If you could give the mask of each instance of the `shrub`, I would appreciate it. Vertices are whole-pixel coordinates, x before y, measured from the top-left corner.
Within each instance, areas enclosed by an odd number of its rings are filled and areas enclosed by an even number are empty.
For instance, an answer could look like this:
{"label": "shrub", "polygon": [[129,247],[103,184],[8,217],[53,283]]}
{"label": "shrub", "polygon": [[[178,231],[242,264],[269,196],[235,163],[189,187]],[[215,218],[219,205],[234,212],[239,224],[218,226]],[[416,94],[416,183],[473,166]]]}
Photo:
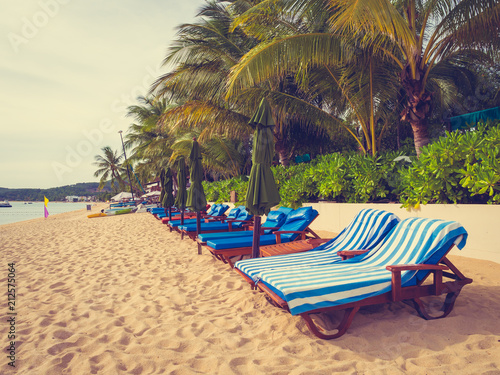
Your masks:
{"label": "shrub", "polygon": [[[479,125],[476,131],[448,133],[423,149],[419,159],[402,157],[402,152],[389,152],[376,157],[361,155],[357,153],[333,154],[319,156],[307,164],[303,163],[285,168],[281,166],[272,167],[281,198],[281,204],[295,208],[306,202],[320,199],[354,203],[376,202],[382,200],[400,200],[404,207],[417,207],[421,204],[432,203],[493,203],[500,204],[500,124]],[[248,182],[244,176],[233,179],[204,184],[207,200],[219,202],[229,201],[231,189],[237,191],[239,204],[244,204]]]}
{"label": "shrub", "polygon": [[313,199],[316,193],[316,189],[313,181],[306,177],[306,173],[310,166],[309,164],[298,164],[285,168],[282,166],[272,167],[273,171],[280,194],[282,205],[294,208],[300,207],[303,203]]}
{"label": "shrub", "polygon": [[417,207],[421,204],[434,203],[500,203],[500,127],[498,126],[489,128],[485,125],[479,125],[477,130],[463,133],[458,132],[448,133],[433,143],[423,148],[419,158],[412,167],[402,174],[402,186],[401,201],[405,207]]}
{"label": "shrub", "polygon": [[345,200],[346,191],[349,187],[347,178],[348,168],[348,164],[346,158],[339,154],[335,153],[336,154],[322,155],[316,159],[316,164],[310,166],[306,172],[304,178],[314,184],[314,188],[318,195],[324,199],[329,200],[337,199],[342,201]]}
{"label": "shrub", "polygon": [[207,201],[212,201],[217,203],[226,202],[230,201],[230,192],[234,190],[237,194],[238,200],[236,203],[238,205],[244,203],[246,197],[246,193],[248,185],[248,180],[246,176],[240,176],[235,178],[224,180],[209,182],[204,181],[203,185]]}

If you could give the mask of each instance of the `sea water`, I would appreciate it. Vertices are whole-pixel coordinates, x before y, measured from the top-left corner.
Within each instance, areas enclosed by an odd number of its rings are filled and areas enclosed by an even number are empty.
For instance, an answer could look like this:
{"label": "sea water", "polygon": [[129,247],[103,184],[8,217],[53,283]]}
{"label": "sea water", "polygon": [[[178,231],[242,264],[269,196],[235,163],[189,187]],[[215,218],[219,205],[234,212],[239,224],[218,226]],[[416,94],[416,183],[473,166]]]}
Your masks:
{"label": "sea water", "polygon": [[[18,222],[37,218],[44,217],[44,202],[34,202],[30,204],[26,202],[14,202],[10,201],[11,207],[0,207],[0,225]],[[48,202],[48,209],[49,215],[51,215],[73,211],[86,208],[87,204],[91,204],[93,203],[80,202],[76,203],[64,202]]]}

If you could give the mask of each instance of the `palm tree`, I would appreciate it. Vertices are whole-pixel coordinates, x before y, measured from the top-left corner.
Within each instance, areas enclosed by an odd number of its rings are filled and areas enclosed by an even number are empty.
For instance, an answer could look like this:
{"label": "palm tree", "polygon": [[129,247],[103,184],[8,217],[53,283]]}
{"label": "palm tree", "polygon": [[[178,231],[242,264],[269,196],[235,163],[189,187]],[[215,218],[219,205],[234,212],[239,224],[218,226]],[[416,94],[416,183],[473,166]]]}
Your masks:
{"label": "palm tree", "polygon": [[106,146],[101,149],[103,155],[96,155],[94,165],[100,168],[94,172],[94,177],[100,177],[100,182],[98,188],[101,191],[110,178],[111,184],[112,189],[116,191],[116,181],[120,189],[123,190],[125,186],[125,183],[121,175],[125,173],[126,171],[122,164],[123,155],[119,155],[118,151],[114,151],[108,146]]}
{"label": "palm tree", "polygon": [[[220,137],[212,137],[208,139],[203,139],[199,143],[203,158],[202,163],[205,175],[211,174],[213,179],[218,179],[219,176],[230,177],[236,177],[243,174],[249,174],[251,166],[250,162],[251,156],[243,141],[222,136]],[[200,139],[199,135],[204,130],[198,129],[193,129],[178,135],[172,146],[173,152],[170,163],[174,164],[177,157],[182,156],[187,159],[191,151],[193,138]],[[250,141],[246,140],[247,144]]]}
{"label": "palm tree", "polygon": [[[311,2],[297,10],[287,6],[287,1],[264,1],[248,11],[236,21],[245,31],[256,32],[256,37],[264,40],[261,44],[246,54],[232,70],[229,80],[228,99],[237,96],[248,96],[249,88],[261,86],[266,82],[287,79],[292,79],[296,86],[295,90],[274,90],[268,94],[279,113],[293,114],[295,119],[303,123],[311,123],[330,132],[341,127],[353,137],[361,151],[375,154],[379,146],[385,129],[399,107],[398,98],[399,87],[393,72],[394,66],[386,62],[370,48],[363,48],[359,40],[353,40],[348,43],[328,32],[328,20],[331,14],[326,8],[326,1]],[[274,29],[282,22],[290,26],[287,32],[282,31],[271,39],[265,37],[270,32],[260,24],[269,25],[270,14],[275,18]],[[270,13],[269,8],[277,7],[278,2],[282,6]],[[353,125],[360,129],[362,140],[358,135]],[[383,124],[380,131],[374,131],[379,123]]]}
{"label": "palm tree", "polygon": [[126,136],[125,147],[132,150],[129,162],[136,163],[134,168],[139,176],[141,181],[149,181],[159,175],[160,171],[164,170],[172,153],[171,146],[174,138],[160,126],[160,119],[163,114],[168,108],[172,107],[165,99],[152,96],[146,97],[137,97],[138,105],[129,106],[127,116],[134,118],[135,122],[130,125],[128,133]]}
{"label": "palm tree", "polygon": [[173,43],[164,61],[165,66],[175,66],[172,71],[158,78],[151,88],[157,95],[177,104],[163,114],[162,119],[163,126],[173,132],[188,128],[204,128],[200,135],[200,141],[206,140],[216,136],[225,136],[231,138],[241,138],[248,137],[251,132],[246,123],[249,118],[243,106],[226,103],[225,98],[225,81],[230,68],[237,63],[243,54],[256,44],[255,40],[249,38],[239,29],[229,32],[234,17],[225,6],[219,4],[215,1],[210,1],[199,12],[198,16],[203,18],[198,22],[179,26],[178,38]]}
{"label": "palm tree", "polygon": [[[269,9],[279,3],[284,11],[307,14],[313,9],[320,9],[329,14],[330,32],[318,32],[281,38],[259,46],[246,55],[238,65],[233,68],[229,93],[234,94],[276,75],[282,75],[294,71],[306,76],[307,69],[335,66],[348,66],[361,67],[356,61],[358,51],[366,51],[379,60],[374,66],[381,68],[386,65],[386,73],[399,80],[403,94],[392,97],[390,106],[396,111],[402,98],[402,118],[412,125],[417,153],[429,140],[427,125],[433,97],[448,105],[460,89],[457,83],[469,79],[473,64],[487,60],[489,48],[498,48],[500,20],[499,0],[480,1],[472,0],[435,0],[423,1],[409,0],[394,2],[387,0],[360,0],[354,2],[350,0],[265,0],[248,12],[246,18],[242,17],[242,22],[253,17],[264,9]],[[375,94],[367,97],[374,103],[369,106],[377,110],[376,100],[382,105],[387,100],[387,93],[379,91],[383,96],[377,99]],[[384,75],[376,74],[363,74],[370,79],[380,80]],[[349,103],[352,111],[360,108],[359,103]],[[374,121],[370,119],[371,132]],[[334,74],[325,74],[333,79]]]}
{"label": "palm tree", "polygon": [[500,2],[496,0],[431,0],[425,1],[409,0],[397,2],[386,0],[361,0],[354,2],[347,0],[329,0],[329,5],[337,11],[331,19],[332,29],[345,35],[364,35],[371,46],[396,64],[399,69],[400,81],[406,95],[402,116],[402,120],[408,121],[412,127],[417,155],[422,147],[429,143],[428,119],[432,109],[432,99],[436,92],[455,86],[456,80],[465,78],[474,65],[488,60],[489,49],[498,49],[500,38]]}
{"label": "palm tree", "polygon": [[[180,104],[165,112],[162,118],[164,125],[174,130],[189,128],[201,129],[199,140],[201,144],[223,138],[240,140],[250,149],[250,143],[244,141],[251,136],[251,130],[247,122],[263,96],[283,95],[286,99],[301,95],[293,77],[279,78],[253,90],[246,91],[244,95],[234,96],[228,102],[226,98],[227,90],[226,81],[231,70],[245,54],[258,44],[261,37],[235,25],[235,20],[258,2],[240,1],[230,1],[228,7],[214,2],[209,2],[198,15],[205,18],[196,23],[179,26],[179,36],[171,48],[164,62],[176,66],[173,71],[159,78],[153,86],[153,90],[159,95],[165,96]],[[316,139],[326,138],[330,135],[328,127],[318,121],[300,121],[282,108],[276,108],[274,115],[278,119],[275,131],[276,150],[282,163],[286,165],[294,148],[292,142],[298,145],[302,141],[292,138],[299,132],[316,135]],[[290,27],[295,33],[296,25],[282,21],[271,23],[274,18],[270,17],[265,33],[267,38],[290,32]],[[300,97],[306,101],[310,98]]]}

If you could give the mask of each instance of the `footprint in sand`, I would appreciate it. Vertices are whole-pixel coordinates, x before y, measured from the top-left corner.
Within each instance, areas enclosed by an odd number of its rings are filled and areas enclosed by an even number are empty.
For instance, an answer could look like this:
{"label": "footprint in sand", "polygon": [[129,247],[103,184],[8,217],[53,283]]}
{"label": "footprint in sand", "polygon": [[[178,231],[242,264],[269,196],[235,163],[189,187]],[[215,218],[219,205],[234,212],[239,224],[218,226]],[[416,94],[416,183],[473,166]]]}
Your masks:
{"label": "footprint in sand", "polygon": [[62,282],[58,282],[49,286],[50,289],[54,289],[65,285],[66,284]]}
{"label": "footprint in sand", "polygon": [[72,336],[73,334],[74,333],[64,330],[58,330],[54,332],[53,333],[53,337],[57,338],[58,339],[65,340]]}

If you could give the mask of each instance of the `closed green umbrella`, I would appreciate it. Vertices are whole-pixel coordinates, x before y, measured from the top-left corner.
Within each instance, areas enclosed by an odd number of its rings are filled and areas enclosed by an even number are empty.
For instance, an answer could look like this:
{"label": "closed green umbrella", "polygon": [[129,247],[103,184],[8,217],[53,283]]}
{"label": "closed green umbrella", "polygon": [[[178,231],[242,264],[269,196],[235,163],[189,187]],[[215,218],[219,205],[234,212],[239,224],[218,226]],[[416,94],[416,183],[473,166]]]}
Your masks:
{"label": "closed green umbrella", "polygon": [[171,219],[171,207],[174,203],[174,198],[172,192],[173,187],[173,183],[172,174],[170,168],[166,168],[163,172],[162,170],[163,175],[162,184],[162,188],[163,198],[161,199],[161,203],[165,210],[165,213],[168,214],[169,220]]}
{"label": "closed green umbrella", "polygon": [[184,212],[186,205],[187,192],[186,191],[186,170],[185,161],[184,157],[180,157],[177,162],[177,171],[178,189],[174,204],[181,212],[181,225],[185,224],[184,223]]}
{"label": "closed green umbrella", "polygon": [[246,199],[246,207],[255,217],[252,251],[252,258],[259,257],[260,227],[261,215],[268,213],[272,207],[276,206],[281,201],[271,168],[272,161],[275,153],[274,146],[273,128],[275,124],[272,118],[271,111],[267,100],[263,98],[257,110],[249,122],[250,126],[255,129],[253,142],[252,157],[252,165]]}
{"label": "closed green umbrella", "polygon": [[165,194],[165,182],[164,184],[165,176],[165,171],[163,168],[160,173],[160,179],[161,189],[160,194],[159,203],[162,204]]}
{"label": "closed green umbrella", "polygon": [[[206,198],[202,184],[203,176],[202,157],[200,147],[195,137],[193,139],[193,144],[189,158],[190,160],[190,179],[191,185],[188,193],[186,206],[192,211],[196,211],[196,214],[197,236],[200,232],[200,212],[206,208],[207,203]],[[201,254],[201,245],[198,244],[198,253]]]}

